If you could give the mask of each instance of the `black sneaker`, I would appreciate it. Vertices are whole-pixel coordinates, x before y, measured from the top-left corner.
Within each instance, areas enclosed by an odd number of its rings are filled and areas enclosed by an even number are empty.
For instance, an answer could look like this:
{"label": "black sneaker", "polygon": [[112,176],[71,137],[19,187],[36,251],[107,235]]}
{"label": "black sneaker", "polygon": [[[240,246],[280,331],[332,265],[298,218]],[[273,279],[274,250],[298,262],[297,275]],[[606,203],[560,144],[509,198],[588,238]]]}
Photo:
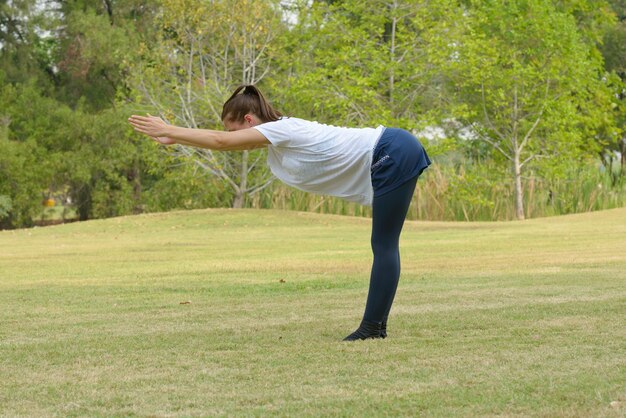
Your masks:
{"label": "black sneaker", "polygon": [[343,341],[352,341],[370,339],[381,338],[381,324],[364,320],[363,319],[358,329],[351,334],[344,338]]}

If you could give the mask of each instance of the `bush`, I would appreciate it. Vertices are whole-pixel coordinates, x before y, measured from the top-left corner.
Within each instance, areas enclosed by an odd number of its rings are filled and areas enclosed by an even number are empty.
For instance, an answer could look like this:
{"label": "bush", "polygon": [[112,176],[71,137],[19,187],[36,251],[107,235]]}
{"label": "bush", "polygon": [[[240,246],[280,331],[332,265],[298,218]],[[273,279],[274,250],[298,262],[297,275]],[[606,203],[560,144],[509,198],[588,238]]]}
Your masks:
{"label": "bush", "polygon": [[13,207],[11,198],[9,196],[1,195],[0,196],[0,221],[8,217]]}

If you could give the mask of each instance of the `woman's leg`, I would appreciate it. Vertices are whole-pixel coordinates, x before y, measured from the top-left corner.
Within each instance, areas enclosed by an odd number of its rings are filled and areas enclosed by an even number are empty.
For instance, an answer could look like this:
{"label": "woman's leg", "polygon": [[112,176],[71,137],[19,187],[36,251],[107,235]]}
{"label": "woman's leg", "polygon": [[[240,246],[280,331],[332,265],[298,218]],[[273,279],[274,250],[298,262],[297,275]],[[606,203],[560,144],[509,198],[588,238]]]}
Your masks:
{"label": "woman's leg", "polygon": [[344,340],[353,340],[380,337],[381,324],[386,320],[395,296],[400,274],[399,238],[414,191],[416,184],[417,176],[398,188],[381,196],[374,198],[373,204],[372,231],[371,243],[374,257],[371,274],[367,301],[362,323],[358,330]]}

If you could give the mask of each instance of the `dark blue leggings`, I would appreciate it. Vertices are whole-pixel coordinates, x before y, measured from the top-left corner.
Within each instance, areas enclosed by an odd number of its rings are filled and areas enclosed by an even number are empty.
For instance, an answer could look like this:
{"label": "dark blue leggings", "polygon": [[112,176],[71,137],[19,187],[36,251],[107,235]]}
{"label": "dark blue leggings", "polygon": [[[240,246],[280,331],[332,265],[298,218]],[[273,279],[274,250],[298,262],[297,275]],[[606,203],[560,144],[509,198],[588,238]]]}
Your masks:
{"label": "dark blue leggings", "polygon": [[380,323],[388,317],[395,295],[398,284],[400,273],[399,239],[406,215],[413,195],[417,180],[417,176],[399,187],[378,197],[373,200],[372,230],[371,243],[374,258],[372,268],[367,302],[363,319],[372,322]]}

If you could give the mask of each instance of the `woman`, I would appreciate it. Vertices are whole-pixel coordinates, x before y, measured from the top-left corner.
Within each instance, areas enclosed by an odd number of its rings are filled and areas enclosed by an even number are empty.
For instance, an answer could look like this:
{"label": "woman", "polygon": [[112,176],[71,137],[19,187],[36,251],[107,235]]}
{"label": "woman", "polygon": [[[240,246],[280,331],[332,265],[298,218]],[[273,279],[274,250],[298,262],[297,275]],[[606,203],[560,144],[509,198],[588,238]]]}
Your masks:
{"label": "woman", "polygon": [[387,320],[398,284],[400,272],[399,239],[418,176],[431,164],[427,154],[417,139],[405,130],[384,127],[359,129],[331,126],[296,118],[284,117],[272,107],[257,88],[249,84],[238,88],[224,105],[221,117],[227,132],[186,128],[169,125],[156,116],[132,116],[129,120],[135,130],[151,137],[161,144],[180,144],[217,150],[239,150],[268,147],[268,163],[274,175],[287,184],[306,191],[331,195],[372,206],[372,230],[371,243],[374,257],[366,306],[359,328],[343,340],[350,341],[387,337]]}

